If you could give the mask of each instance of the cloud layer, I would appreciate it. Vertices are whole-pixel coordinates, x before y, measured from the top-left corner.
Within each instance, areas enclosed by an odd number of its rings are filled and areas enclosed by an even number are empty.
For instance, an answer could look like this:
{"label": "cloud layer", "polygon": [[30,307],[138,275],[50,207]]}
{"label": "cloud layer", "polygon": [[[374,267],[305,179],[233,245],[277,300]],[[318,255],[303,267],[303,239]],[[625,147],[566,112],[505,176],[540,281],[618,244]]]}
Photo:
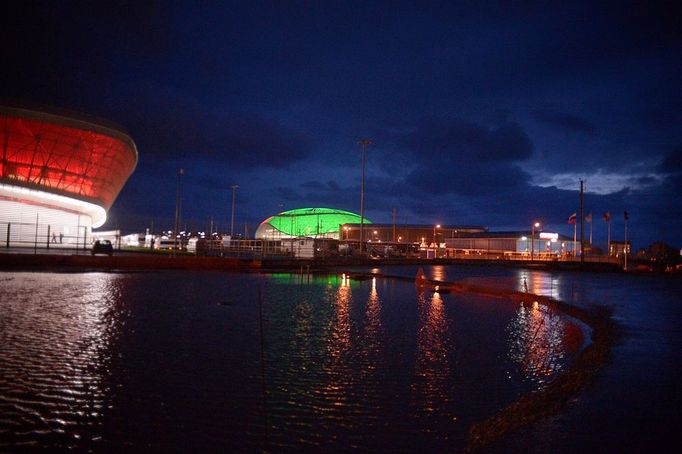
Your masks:
{"label": "cloud layer", "polygon": [[[231,206],[230,184],[239,183],[237,219],[252,226],[278,209],[323,205],[359,211],[361,137],[373,138],[366,160],[366,198],[368,215],[378,221],[389,221],[394,207],[401,222],[481,224],[493,228],[526,228],[536,217],[560,231],[571,233],[564,220],[578,208],[579,178],[586,180],[588,212],[630,212],[632,236],[640,247],[658,238],[681,246],[682,122],[682,27],[682,13],[672,2],[552,3],[401,3],[271,4],[191,5],[173,2],[126,7],[96,3],[82,9],[77,3],[23,3],[6,10],[0,36],[3,69],[0,73],[0,97],[80,111],[124,124],[139,146],[140,163],[110,213],[111,225],[132,229],[172,221],[177,168],[186,168],[182,181],[184,218],[201,225],[210,217],[227,219]],[[604,241],[602,228],[595,236]]]}

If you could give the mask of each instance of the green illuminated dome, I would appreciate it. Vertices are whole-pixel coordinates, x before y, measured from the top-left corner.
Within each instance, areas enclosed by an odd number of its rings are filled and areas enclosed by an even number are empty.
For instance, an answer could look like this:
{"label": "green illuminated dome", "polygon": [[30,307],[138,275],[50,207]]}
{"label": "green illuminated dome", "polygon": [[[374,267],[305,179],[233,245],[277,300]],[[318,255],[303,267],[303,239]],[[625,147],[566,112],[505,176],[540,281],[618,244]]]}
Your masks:
{"label": "green illuminated dome", "polygon": [[[361,222],[361,217],[353,212],[328,208],[302,208],[282,212],[268,218],[260,224],[255,234],[257,239],[269,239],[273,240],[297,237],[310,237],[339,238],[339,229],[342,224],[352,223],[357,224]],[[363,222],[372,224],[366,217]]]}

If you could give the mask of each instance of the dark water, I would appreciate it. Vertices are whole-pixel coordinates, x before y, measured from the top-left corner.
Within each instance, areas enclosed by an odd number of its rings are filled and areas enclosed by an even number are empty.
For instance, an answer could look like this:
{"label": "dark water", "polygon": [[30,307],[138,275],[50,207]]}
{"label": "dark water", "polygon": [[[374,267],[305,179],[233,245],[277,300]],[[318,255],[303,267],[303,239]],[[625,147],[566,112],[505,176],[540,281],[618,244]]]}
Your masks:
{"label": "dark water", "polygon": [[[619,327],[620,336],[608,362],[591,387],[571,401],[566,409],[560,414],[504,439],[493,448],[495,452],[648,452],[667,452],[677,450],[682,413],[682,279],[680,275],[627,275],[607,273],[551,272],[532,271],[520,269],[460,266],[456,267],[424,267],[429,276],[522,290],[524,278],[530,291],[551,296],[584,308],[596,306],[608,308]],[[417,271],[412,267],[382,269],[386,273],[411,276]]]}
{"label": "dark water", "polygon": [[[412,283],[383,278],[351,282],[339,274],[305,279],[290,274],[250,275],[216,273],[64,274],[0,273],[0,451],[42,448],[108,451],[261,450],[337,450],[351,448],[400,451],[452,451],[464,446],[468,427],[524,394],[540,389],[566,368],[586,340],[573,320],[527,302],[522,305],[501,299],[417,291]],[[455,280],[464,276],[459,270],[435,268],[428,273]],[[503,273],[494,278],[516,286],[519,276]],[[547,278],[531,275],[526,285],[544,284]],[[585,285],[571,294],[577,301],[590,285],[587,277]],[[566,292],[566,284],[557,281],[557,291]],[[485,279],[491,274],[470,278]]]}

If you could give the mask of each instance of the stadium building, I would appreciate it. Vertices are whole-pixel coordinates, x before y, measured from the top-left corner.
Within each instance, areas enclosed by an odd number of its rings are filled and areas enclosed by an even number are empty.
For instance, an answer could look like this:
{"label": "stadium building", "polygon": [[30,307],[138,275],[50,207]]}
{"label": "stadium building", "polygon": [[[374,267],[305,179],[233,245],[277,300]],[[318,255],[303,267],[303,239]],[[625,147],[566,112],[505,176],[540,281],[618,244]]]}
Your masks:
{"label": "stadium building", "polygon": [[[361,223],[361,217],[356,214],[342,210],[327,208],[302,208],[282,212],[268,218],[261,223],[256,231],[256,239],[271,240],[282,240],[296,238],[317,238],[340,239],[341,226],[345,224]],[[366,217],[363,221],[365,225],[373,224]]]}
{"label": "stadium building", "polygon": [[120,128],[102,121],[18,108],[0,106],[0,145],[2,154],[0,164],[0,246],[74,247],[85,246],[91,240],[91,229],[105,224],[108,211],[137,164],[137,149],[132,139]]}

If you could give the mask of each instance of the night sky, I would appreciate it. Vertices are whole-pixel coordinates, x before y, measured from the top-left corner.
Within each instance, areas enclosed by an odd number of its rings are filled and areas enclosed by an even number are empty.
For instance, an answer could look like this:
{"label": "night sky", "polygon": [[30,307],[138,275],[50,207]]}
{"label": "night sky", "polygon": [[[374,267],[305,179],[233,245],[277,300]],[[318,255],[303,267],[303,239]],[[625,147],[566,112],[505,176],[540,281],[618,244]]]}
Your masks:
{"label": "night sky", "polygon": [[540,220],[547,230],[573,235],[566,219],[579,209],[579,178],[585,179],[585,214],[592,212],[595,244],[606,245],[605,211],[611,211],[613,240],[623,240],[623,211],[629,212],[628,235],[636,249],[658,240],[682,247],[682,13],[678,2],[528,2],[283,2],[218,2],[198,7],[192,2],[49,2],[18,2],[2,12],[0,92],[4,104],[16,102],[67,109],[108,119],[125,127],[138,146],[139,163],[111,210],[106,227],[141,232],[153,222],[156,229],[173,227],[177,169],[182,168],[183,217],[189,228],[203,230],[212,216],[222,232],[230,228],[232,185],[237,183],[235,229],[253,234],[258,223],[276,211],[305,207],[331,207],[360,212],[361,138],[374,140],[367,150],[366,216],[374,222],[391,222],[393,207],[399,223],[483,225],[493,230],[529,229],[532,221]]}

